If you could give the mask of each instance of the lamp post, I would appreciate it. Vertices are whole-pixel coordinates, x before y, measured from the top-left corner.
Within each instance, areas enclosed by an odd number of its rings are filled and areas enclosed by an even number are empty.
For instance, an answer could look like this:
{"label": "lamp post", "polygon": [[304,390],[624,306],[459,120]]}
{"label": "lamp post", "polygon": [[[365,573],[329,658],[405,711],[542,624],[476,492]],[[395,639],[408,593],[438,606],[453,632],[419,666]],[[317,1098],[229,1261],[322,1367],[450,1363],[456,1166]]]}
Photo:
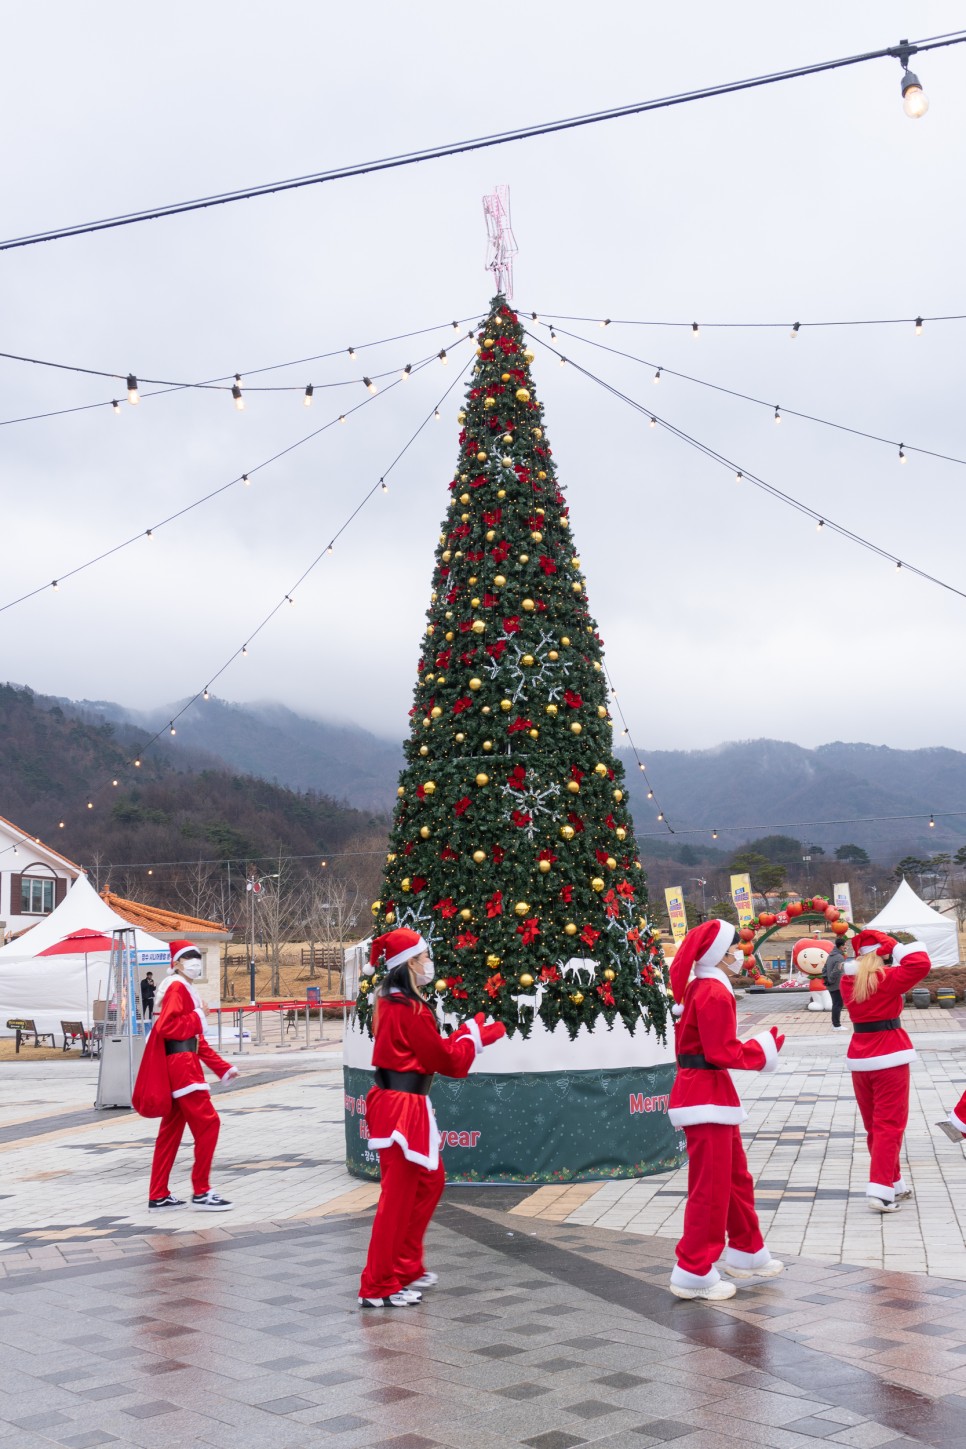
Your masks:
{"label": "lamp post", "polygon": [[705,901],[705,888],[707,884],[706,879],[700,878],[691,878],[691,883],[695,883],[700,885],[702,890],[702,920],[704,917],[706,912]]}
{"label": "lamp post", "polygon": [[806,868],[806,878],[807,884],[810,883],[810,865],[812,857],[809,853],[801,857]]}
{"label": "lamp post", "polygon": [[246,883],[246,891],[248,895],[250,904],[250,958],[249,962],[250,980],[250,1005],[254,1006],[256,1002],[255,934],[255,898],[260,895],[263,883],[270,879],[279,879],[279,873],[259,877],[251,876]]}

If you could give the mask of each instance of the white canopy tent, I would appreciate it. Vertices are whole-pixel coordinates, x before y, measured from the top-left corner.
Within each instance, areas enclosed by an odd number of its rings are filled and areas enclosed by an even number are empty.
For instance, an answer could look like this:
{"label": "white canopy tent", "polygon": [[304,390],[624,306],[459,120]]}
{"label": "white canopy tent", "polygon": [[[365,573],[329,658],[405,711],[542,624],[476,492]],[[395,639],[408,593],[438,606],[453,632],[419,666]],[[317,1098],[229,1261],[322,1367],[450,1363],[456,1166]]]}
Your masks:
{"label": "white canopy tent", "polygon": [[[14,1035],[6,1026],[7,1019],[32,1018],[39,1031],[60,1033],[61,1020],[81,1021],[90,1027],[92,1000],[107,989],[109,951],[44,956],[39,954],[76,931],[93,930],[107,935],[129,924],[102,901],[83,874],[73,884],[59,906],[24,935],[0,949],[0,1035]],[[167,945],[137,928],[135,938],[139,959],[142,952],[154,956],[149,965],[157,973],[170,958]]]}
{"label": "white canopy tent", "polygon": [[935,910],[919,897],[907,881],[903,880],[892,898],[879,914],[867,925],[893,935],[898,931],[910,933],[925,946],[934,966],[951,966],[960,964],[960,955],[956,921]]}

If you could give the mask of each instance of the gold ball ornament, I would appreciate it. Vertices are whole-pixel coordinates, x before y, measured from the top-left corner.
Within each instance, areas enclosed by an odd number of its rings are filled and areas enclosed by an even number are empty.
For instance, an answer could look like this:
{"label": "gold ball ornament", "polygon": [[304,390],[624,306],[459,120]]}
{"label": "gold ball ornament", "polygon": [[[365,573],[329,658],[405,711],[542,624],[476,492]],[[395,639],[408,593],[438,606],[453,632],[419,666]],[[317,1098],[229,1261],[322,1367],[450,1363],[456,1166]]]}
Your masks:
{"label": "gold ball ornament", "polygon": [[559,652],[556,650],[550,650],[548,653],[548,659],[555,662],[559,659]]}
{"label": "gold ball ornament", "polygon": [[523,353],[524,359],[528,364],[534,360],[535,355],[532,351],[528,349]]}
{"label": "gold ball ornament", "polygon": [[575,935],[577,931],[577,927],[575,923],[569,922],[564,925],[564,933],[569,936]]}
{"label": "gold ball ornament", "polygon": [[532,429],[532,436],[538,441],[542,440],[543,434],[542,429],[538,426]]}
{"label": "gold ball ornament", "polygon": [[517,401],[524,403],[529,402],[531,395],[528,389],[522,387],[517,389],[515,395]]}
{"label": "gold ball ornament", "polygon": [[607,718],[608,712],[605,706],[598,706],[597,713],[600,718]]}
{"label": "gold ball ornament", "polygon": [[501,588],[506,585],[506,576],[499,574],[494,577],[494,583],[495,587]]}
{"label": "gold ball ornament", "polygon": [[513,461],[512,456],[508,455],[504,455],[502,459],[503,465],[507,467],[511,466]]}
{"label": "gold ball ornament", "polygon": [[542,507],[537,507],[535,510],[536,515],[541,517],[545,516],[546,510]]}
{"label": "gold ball ornament", "polygon": [[547,860],[542,860],[538,862],[538,869],[540,873],[545,874],[549,872],[551,868],[551,862]]}
{"label": "gold ball ornament", "polygon": [[580,793],[580,786],[579,782],[575,780],[572,780],[567,783],[567,791],[572,794],[576,794]]}
{"label": "gold ball ornament", "polygon": [[506,444],[511,444],[513,441],[513,434],[508,432],[503,435],[502,441]]}
{"label": "gold ball ornament", "polygon": [[608,856],[606,862],[607,868],[611,870],[616,869],[617,863],[616,859],[612,856]]}
{"label": "gold ball ornament", "polygon": [[402,798],[405,794],[405,787],[399,786],[397,789],[397,797]]}
{"label": "gold ball ornament", "polygon": [[579,991],[571,994],[570,998],[573,1003],[578,1006],[582,1004],[584,999],[583,993]]}
{"label": "gold ball ornament", "polygon": [[547,476],[546,472],[542,470],[538,470],[537,476],[539,480],[545,480]]}
{"label": "gold ball ornament", "polygon": [[434,794],[437,786],[433,780],[430,780],[425,782],[423,788],[425,794],[430,795]]}
{"label": "gold ball ornament", "polygon": [[482,634],[485,630],[485,622],[481,620],[474,620],[472,624],[472,632],[476,634]]}
{"label": "gold ball ornament", "polygon": [[509,712],[512,708],[512,702],[508,699],[503,699],[500,703],[500,709],[504,712]]}
{"label": "gold ball ornament", "polygon": [[594,877],[591,881],[591,886],[592,890],[599,893],[599,892],[603,891],[605,883],[603,879],[599,877]]}
{"label": "gold ball ornament", "polygon": [[556,716],[558,712],[558,705],[551,703],[546,706],[545,712],[552,717]]}
{"label": "gold ball ornament", "polygon": [[477,453],[477,461],[481,462],[481,463],[487,460],[487,453],[482,451]]}
{"label": "gold ball ornament", "polygon": [[494,970],[500,966],[501,962],[501,958],[495,954],[489,954],[486,959],[486,964],[489,969]]}
{"label": "gold ball ornament", "polygon": [[404,893],[408,893],[411,888],[411,881],[409,877],[404,877],[401,882],[401,888]]}
{"label": "gold ball ornament", "polygon": [[594,768],[594,773],[602,777],[606,776],[608,772],[607,766],[602,762],[598,762]]}
{"label": "gold ball ornament", "polygon": [[470,679],[469,684],[469,689],[472,691],[478,691],[482,686],[482,682],[479,678],[475,677]]}
{"label": "gold ball ornament", "polygon": [[501,375],[501,381],[505,383],[511,381],[511,375],[506,372]]}
{"label": "gold ball ornament", "polygon": [[569,647],[571,642],[570,638],[567,636],[563,636],[560,642],[563,647]]}
{"label": "gold ball ornament", "polygon": [[394,911],[387,911],[385,916],[385,920],[387,924],[393,924],[396,918]]}
{"label": "gold ball ornament", "polygon": [[530,654],[526,654],[521,657],[521,665],[528,667],[532,666],[535,662],[534,656]]}
{"label": "gold ball ornament", "polygon": [[392,852],[387,854],[387,862],[390,863],[394,862],[397,858],[396,853]]}
{"label": "gold ball ornament", "polygon": [[460,502],[465,505],[469,504],[470,500],[470,496],[467,492],[460,495]]}
{"label": "gold ball ornament", "polygon": [[[480,605],[480,601],[479,597],[473,597],[470,602],[472,608],[478,608]],[[471,585],[475,584],[477,581],[474,579],[469,581]]]}
{"label": "gold ball ornament", "polygon": [[460,919],[466,922],[472,921],[472,914],[471,909],[465,908],[459,911]]}
{"label": "gold ball ornament", "polygon": [[441,706],[434,706],[430,712],[431,719],[437,719],[441,717],[443,712]]}
{"label": "gold ball ornament", "polygon": [[543,536],[542,531],[536,530],[531,532],[530,536],[532,541],[539,544],[543,541]]}
{"label": "gold ball ornament", "polygon": [[493,542],[495,538],[495,531],[491,529],[486,532],[486,540],[489,542]]}
{"label": "gold ball ornament", "polygon": [[488,752],[492,751],[493,747],[493,742],[490,740],[485,740],[482,744],[482,748],[484,752]]}
{"label": "gold ball ornament", "polygon": [[490,337],[491,338],[484,338],[482,344],[484,349],[489,350],[493,348],[494,344],[494,339]]}
{"label": "gold ball ornament", "polygon": [[570,726],[571,732],[578,736],[582,731],[582,726],[579,722],[573,721]]}
{"label": "gold ball ornament", "polygon": [[446,632],[444,637],[446,642],[452,642],[455,637],[454,631],[450,630]]}
{"label": "gold ball ornament", "polygon": [[524,917],[528,915],[530,911],[530,904],[525,901],[518,901],[514,907],[514,911],[517,916]]}
{"label": "gold ball ornament", "polygon": [[481,772],[476,775],[475,782],[478,787],[483,787],[489,784],[489,776],[486,774]]}
{"label": "gold ball ornament", "polygon": [[578,581],[574,581],[571,586],[573,592],[578,594],[583,592],[583,587],[582,583]]}
{"label": "gold ball ornament", "polygon": [[462,732],[457,732],[454,738],[457,743],[463,743],[465,740],[465,734]]}
{"label": "gold ball ornament", "polygon": [[497,492],[497,499],[501,500],[505,499],[506,495],[506,490],[501,488]]}
{"label": "gold ball ornament", "polygon": [[486,705],[482,707],[481,712],[485,716],[489,716],[492,712],[490,706]]}
{"label": "gold ball ornament", "polygon": [[613,792],[612,798],[619,803],[623,800],[624,794],[621,789],[617,788]]}
{"label": "gold ball ornament", "polygon": [[603,974],[605,979],[609,981],[616,979],[616,974],[612,968],[605,968]]}
{"label": "gold ball ornament", "polygon": [[534,983],[534,977],[529,973],[525,972],[518,977],[520,986],[528,990]]}
{"label": "gold ball ornament", "polygon": [[526,612],[532,612],[535,608],[535,603],[533,599],[527,598],[523,598],[521,607]]}
{"label": "gold ball ornament", "polygon": [[429,839],[431,835],[431,829],[425,825],[420,828],[419,834],[422,839]]}
{"label": "gold ball ornament", "polygon": [[567,841],[573,840],[575,833],[574,827],[568,824],[567,824],[560,827],[560,836]]}
{"label": "gold ball ornament", "polygon": [[529,561],[529,555],[525,553],[519,555],[518,561],[523,565],[527,564]]}
{"label": "gold ball ornament", "polygon": [[434,983],[436,991],[441,993],[447,989],[447,984],[444,978],[439,978]]}
{"label": "gold ball ornament", "polygon": [[626,838],[627,832],[625,828],[621,826],[616,829],[615,833],[618,840],[622,841]]}
{"label": "gold ball ornament", "polygon": [[464,411],[460,411],[457,416],[457,420],[459,424],[465,423],[466,419],[466,414]]}
{"label": "gold ball ornament", "polygon": [[530,729],[528,733],[530,738],[535,740],[539,738],[539,730],[535,727]]}
{"label": "gold ball ornament", "polygon": [[422,756],[428,756],[429,752],[429,747],[425,744],[421,745],[418,753]]}
{"label": "gold ball ornament", "polygon": [[372,903],[370,910],[373,916],[377,916],[382,908],[382,904],[381,900],[377,900]]}
{"label": "gold ball ornament", "polygon": [[488,410],[494,408],[496,405],[496,400],[491,397],[487,397],[484,401],[484,408]]}
{"label": "gold ball ornament", "polygon": [[473,859],[476,864],[481,864],[486,860],[486,856],[485,852],[481,850],[478,850],[473,853]]}
{"label": "gold ball ornament", "polygon": [[432,722],[429,716],[425,716],[422,721],[422,726],[425,728],[429,728]]}

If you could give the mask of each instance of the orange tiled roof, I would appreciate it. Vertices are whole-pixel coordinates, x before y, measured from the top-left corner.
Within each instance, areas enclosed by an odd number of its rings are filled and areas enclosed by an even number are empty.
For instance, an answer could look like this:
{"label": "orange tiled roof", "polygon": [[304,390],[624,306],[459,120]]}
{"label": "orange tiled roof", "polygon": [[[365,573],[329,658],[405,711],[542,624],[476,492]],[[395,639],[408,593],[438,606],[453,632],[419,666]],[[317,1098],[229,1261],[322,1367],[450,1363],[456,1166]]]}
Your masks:
{"label": "orange tiled roof", "polygon": [[189,937],[205,933],[230,934],[221,923],[198,918],[125,899],[106,889],[100,892],[102,898],[115,912],[133,925],[145,930]]}

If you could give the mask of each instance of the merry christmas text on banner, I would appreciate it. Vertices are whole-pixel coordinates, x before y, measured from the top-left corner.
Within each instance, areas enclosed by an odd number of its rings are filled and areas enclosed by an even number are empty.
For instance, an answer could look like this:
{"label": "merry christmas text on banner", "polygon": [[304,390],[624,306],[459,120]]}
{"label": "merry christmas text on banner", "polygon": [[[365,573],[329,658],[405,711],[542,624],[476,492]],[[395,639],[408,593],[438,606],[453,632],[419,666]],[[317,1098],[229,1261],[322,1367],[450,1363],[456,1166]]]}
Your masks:
{"label": "merry christmas text on banner", "polygon": [[835,906],[842,914],[847,921],[851,921],[853,917],[850,887],[848,883],[833,884],[833,902]]}
{"label": "merry christmas text on banner", "polygon": [[665,894],[670,926],[675,945],[679,946],[687,932],[687,923],[683,892],[682,888],[665,888]]}
{"label": "merry christmas text on banner", "polygon": [[732,899],[738,916],[740,927],[748,927],[755,917],[750,877],[748,873],[732,874],[730,878]]}

